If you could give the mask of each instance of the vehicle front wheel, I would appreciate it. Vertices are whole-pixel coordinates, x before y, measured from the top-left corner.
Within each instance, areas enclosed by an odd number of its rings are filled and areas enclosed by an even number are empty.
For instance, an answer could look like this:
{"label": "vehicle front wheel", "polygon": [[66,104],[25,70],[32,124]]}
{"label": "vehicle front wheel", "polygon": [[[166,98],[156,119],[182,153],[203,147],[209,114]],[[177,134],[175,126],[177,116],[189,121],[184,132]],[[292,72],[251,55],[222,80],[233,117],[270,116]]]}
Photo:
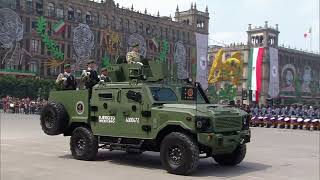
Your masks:
{"label": "vehicle front wheel", "polygon": [[245,145],[240,145],[230,154],[214,155],[213,157],[216,162],[221,165],[226,166],[235,166],[240,163],[242,162],[245,157],[246,153],[246,145],[244,144]]}
{"label": "vehicle front wheel", "polygon": [[75,159],[88,161],[93,160],[94,160],[98,151],[98,143],[97,139],[93,134],[91,130],[85,127],[79,127],[74,130],[70,139],[70,148],[72,155]]}
{"label": "vehicle front wheel", "polygon": [[160,154],[161,161],[166,170],[170,173],[174,174],[183,175],[187,175],[194,171],[197,168],[199,159],[199,149],[196,142],[190,137],[187,135],[183,133],[177,132],[173,132],[166,136],[161,143]]}

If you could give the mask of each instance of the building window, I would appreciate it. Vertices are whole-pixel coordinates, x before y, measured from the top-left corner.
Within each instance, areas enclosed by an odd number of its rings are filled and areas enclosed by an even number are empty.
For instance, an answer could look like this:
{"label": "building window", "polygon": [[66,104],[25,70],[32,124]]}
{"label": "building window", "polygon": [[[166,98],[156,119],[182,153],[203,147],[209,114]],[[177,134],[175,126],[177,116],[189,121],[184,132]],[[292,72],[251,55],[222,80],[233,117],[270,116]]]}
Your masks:
{"label": "building window", "polygon": [[26,11],[28,12],[32,12],[33,10],[33,1],[31,0],[26,0]]}
{"label": "building window", "polygon": [[59,18],[63,19],[64,17],[64,11],[63,6],[59,7],[57,9],[57,18]]}
{"label": "building window", "polygon": [[137,34],[138,30],[138,25],[136,21],[134,21],[134,32],[136,32]]}
{"label": "building window", "polygon": [[52,22],[48,22],[48,35],[51,36],[52,34]]}
{"label": "building window", "polygon": [[71,45],[68,44],[67,47],[67,57],[70,58],[71,56]]}
{"label": "building window", "polygon": [[36,13],[39,15],[43,15],[43,4],[40,2],[36,2]]}
{"label": "building window", "polygon": [[128,19],[126,21],[126,30],[129,31],[130,27],[130,23]]}
{"label": "building window", "polygon": [[150,25],[147,25],[146,30],[146,34],[149,35],[151,34],[151,29]]}
{"label": "building window", "polygon": [[69,7],[68,8],[68,20],[74,20],[74,12],[73,8]]}
{"label": "building window", "polygon": [[30,32],[30,18],[26,18],[25,21],[25,32]]}
{"label": "building window", "polygon": [[87,12],[86,15],[86,22],[87,24],[91,24],[92,22],[92,16],[90,12]]}
{"label": "building window", "polygon": [[45,55],[45,45],[42,41],[41,44],[41,55]]}
{"label": "building window", "polygon": [[166,28],[165,33],[165,38],[168,38],[168,28]]}
{"label": "building window", "polygon": [[67,38],[70,39],[71,37],[71,26],[69,24],[67,27]]}
{"label": "building window", "polygon": [[111,28],[114,29],[116,29],[116,20],[115,16],[112,16]]}
{"label": "building window", "polygon": [[63,44],[60,45],[61,49],[60,47],[62,53],[65,54],[65,45]]}
{"label": "building window", "polygon": [[50,17],[54,17],[55,15],[55,5],[52,3],[48,3],[48,16]]}
{"label": "building window", "polygon": [[29,70],[32,72],[37,72],[37,63],[36,62],[32,62],[31,61]]}
{"label": "building window", "polygon": [[79,10],[77,10],[75,15],[75,19],[80,22],[82,21],[82,17],[80,16],[82,16],[82,12]]}
{"label": "building window", "polygon": [[54,67],[56,68],[52,67],[50,69],[50,75],[57,75],[59,71],[59,67]]}
{"label": "building window", "polygon": [[37,24],[36,20],[33,20],[32,23],[32,29],[36,30],[37,26]]}
{"label": "building window", "polygon": [[7,2],[2,2],[4,1],[0,2],[4,4],[1,4],[5,7],[13,9],[16,9],[16,0],[7,0]]}
{"label": "building window", "polygon": [[139,29],[140,27],[140,31],[143,35],[144,33],[144,26],[142,22],[141,21],[140,25]]}
{"label": "building window", "polygon": [[120,30],[123,30],[124,28],[123,20],[124,19],[120,18]]}
{"label": "building window", "polygon": [[39,52],[39,48],[40,42],[39,40],[32,39],[31,42],[31,51],[35,53],[38,53]]}

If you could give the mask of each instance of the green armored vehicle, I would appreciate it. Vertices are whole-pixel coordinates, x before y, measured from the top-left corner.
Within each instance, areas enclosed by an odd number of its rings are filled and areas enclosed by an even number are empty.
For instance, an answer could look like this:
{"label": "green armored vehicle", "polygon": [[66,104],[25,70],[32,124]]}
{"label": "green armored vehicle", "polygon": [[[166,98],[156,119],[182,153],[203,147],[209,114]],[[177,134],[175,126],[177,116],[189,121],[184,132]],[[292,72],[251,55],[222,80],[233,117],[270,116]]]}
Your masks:
{"label": "green armored vehicle", "polygon": [[121,64],[113,65],[108,68],[111,75],[112,83],[99,82],[92,90],[91,100],[87,90],[65,91],[51,91],[49,99],[50,103],[43,109],[40,119],[43,131],[49,135],[59,135],[70,136],[70,147],[73,158],[81,160],[94,160],[99,149],[120,150],[130,153],[141,153],[145,151],[160,152],[161,163],[168,172],[175,174],[187,175],[196,169],[200,158],[212,157],[218,164],[232,166],[237,165],[244,159],[246,152],[246,143],[250,142],[249,117],[244,111],[226,106],[210,104],[200,84],[187,82],[181,82],[170,80],[165,65],[158,62],[150,62],[146,67],[138,64]]}

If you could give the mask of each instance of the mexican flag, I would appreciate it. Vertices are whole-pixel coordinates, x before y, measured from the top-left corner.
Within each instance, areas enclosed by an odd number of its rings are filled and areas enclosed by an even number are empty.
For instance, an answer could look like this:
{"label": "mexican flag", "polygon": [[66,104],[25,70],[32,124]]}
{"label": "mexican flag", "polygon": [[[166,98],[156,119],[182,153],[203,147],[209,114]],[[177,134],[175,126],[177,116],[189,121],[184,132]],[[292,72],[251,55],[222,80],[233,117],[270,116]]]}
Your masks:
{"label": "mexican flag", "polygon": [[55,24],[53,28],[54,28],[54,33],[57,34],[61,33],[65,30],[66,24],[65,22],[61,20],[62,21],[60,21],[56,24]]}
{"label": "mexican flag", "polygon": [[252,92],[252,101],[259,102],[259,96],[261,91],[262,83],[262,65],[264,53],[264,48],[254,48],[250,49],[250,50],[248,66],[248,82],[249,90],[253,91]]}

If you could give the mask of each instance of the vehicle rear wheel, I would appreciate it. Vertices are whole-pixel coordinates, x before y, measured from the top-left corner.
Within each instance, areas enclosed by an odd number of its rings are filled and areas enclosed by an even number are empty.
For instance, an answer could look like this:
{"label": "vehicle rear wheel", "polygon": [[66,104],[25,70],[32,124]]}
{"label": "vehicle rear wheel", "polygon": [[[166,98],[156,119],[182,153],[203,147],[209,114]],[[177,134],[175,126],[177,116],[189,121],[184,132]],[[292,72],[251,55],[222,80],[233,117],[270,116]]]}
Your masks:
{"label": "vehicle rear wheel", "polygon": [[196,142],[190,137],[187,135],[183,133],[177,132],[173,132],[166,136],[161,143],[160,154],[161,161],[163,165],[168,172],[173,174],[184,175],[190,174],[192,172],[197,168],[199,159],[199,149]]}
{"label": "vehicle rear wheel", "polygon": [[45,106],[41,112],[40,117],[40,124],[42,128],[43,131],[48,135],[58,135],[63,133],[68,123],[68,116],[66,111],[63,105],[61,104],[57,104],[53,102],[50,102]]}
{"label": "vehicle rear wheel", "polygon": [[240,145],[235,149],[233,153],[229,154],[215,155],[213,157],[216,162],[221,165],[226,166],[235,166],[240,163],[242,162],[245,157],[246,153],[246,145],[244,144],[245,145]]}
{"label": "vehicle rear wheel", "polygon": [[98,143],[97,138],[93,135],[92,131],[85,127],[79,127],[74,130],[70,139],[70,149],[72,153],[72,155],[75,159],[89,161],[94,160],[98,151]]}

